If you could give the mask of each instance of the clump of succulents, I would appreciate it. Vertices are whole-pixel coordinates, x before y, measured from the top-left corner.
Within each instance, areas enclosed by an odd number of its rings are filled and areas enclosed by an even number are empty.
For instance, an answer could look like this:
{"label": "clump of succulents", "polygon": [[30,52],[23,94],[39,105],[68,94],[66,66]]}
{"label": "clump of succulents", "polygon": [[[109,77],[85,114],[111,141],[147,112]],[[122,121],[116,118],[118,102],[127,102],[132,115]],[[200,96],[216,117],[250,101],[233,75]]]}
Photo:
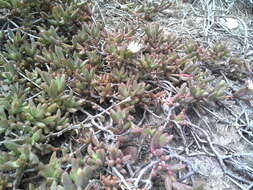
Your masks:
{"label": "clump of succulents", "polygon": [[[196,43],[184,40],[171,34],[165,34],[164,30],[158,25],[151,25],[144,28],[144,35],[137,42],[135,36],[137,30],[127,26],[109,32],[101,21],[93,22],[94,10],[89,3],[77,0],[50,1],[48,0],[36,1],[0,0],[0,9],[6,14],[6,23],[0,26],[0,50],[0,155],[0,189],[22,188],[27,189],[48,189],[61,190],[102,188],[109,189],[121,186],[121,175],[130,176],[129,164],[137,164],[139,153],[135,143],[140,143],[140,138],[149,139],[148,144],[149,149],[146,160],[151,161],[155,158],[159,160],[152,170],[153,177],[161,175],[167,189],[180,187],[188,188],[176,180],[177,171],[185,168],[183,164],[170,162],[169,157],[163,148],[173,139],[171,135],[159,127],[143,126],[136,121],[139,116],[139,112],[146,111],[157,106],[156,102],[168,107],[177,105],[180,114],[173,114],[170,119],[178,124],[187,125],[186,119],[186,111],[190,105],[209,104],[227,98],[224,94],[226,86],[222,80],[213,86],[209,73],[203,68],[203,64],[219,64],[230,55],[225,47],[219,44],[210,50],[206,50]],[[149,14],[173,5],[164,1],[159,4],[148,4],[137,8],[135,12],[145,19],[151,19],[155,15]],[[232,63],[246,72],[244,64],[238,60],[230,59]],[[133,183],[128,181],[123,185],[132,187]],[[172,86],[164,88],[163,81]],[[164,90],[171,90],[170,97]],[[246,92],[242,89],[235,96]],[[34,177],[39,183],[33,183]]]}
{"label": "clump of succulents", "polygon": [[140,18],[146,20],[152,20],[158,12],[160,12],[167,9],[168,8],[174,6],[173,3],[165,1],[160,1],[162,2],[148,2],[145,4],[141,4],[141,5],[136,7],[135,10],[135,11]]}
{"label": "clump of succulents", "polygon": [[[46,180],[46,182],[41,185],[40,188],[48,188],[57,190],[60,189],[66,190],[69,189],[82,189],[86,187],[89,183],[89,180],[92,178],[93,174],[94,168],[93,168],[89,166],[83,166],[83,161],[79,159],[74,158],[70,159],[71,168],[70,172],[64,171],[61,167],[61,163],[64,162],[57,158],[55,153],[53,153],[48,164],[44,166],[41,166],[40,175],[42,175]],[[35,188],[32,184],[29,189],[33,189]]]}

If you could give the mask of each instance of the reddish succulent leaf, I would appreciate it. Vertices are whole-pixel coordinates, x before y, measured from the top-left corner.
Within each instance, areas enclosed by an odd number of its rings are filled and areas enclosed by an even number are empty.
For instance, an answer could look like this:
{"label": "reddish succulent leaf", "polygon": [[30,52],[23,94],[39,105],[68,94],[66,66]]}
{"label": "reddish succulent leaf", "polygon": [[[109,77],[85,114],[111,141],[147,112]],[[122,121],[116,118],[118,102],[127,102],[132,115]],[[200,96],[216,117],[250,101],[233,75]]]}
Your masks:
{"label": "reddish succulent leaf", "polygon": [[87,151],[89,155],[92,155],[94,152],[92,148],[92,145],[90,143],[87,148]]}
{"label": "reddish succulent leaf", "polygon": [[193,188],[191,186],[187,185],[177,182],[173,182],[172,184],[173,190],[193,190]]}
{"label": "reddish succulent leaf", "polygon": [[165,189],[168,190],[172,190],[172,181],[170,177],[171,176],[166,176],[165,179],[164,183],[165,185]]}
{"label": "reddish succulent leaf", "polygon": [[99,146],[99,142],[97,138],[93,133],[91,138],[92,142],[95,146]]}

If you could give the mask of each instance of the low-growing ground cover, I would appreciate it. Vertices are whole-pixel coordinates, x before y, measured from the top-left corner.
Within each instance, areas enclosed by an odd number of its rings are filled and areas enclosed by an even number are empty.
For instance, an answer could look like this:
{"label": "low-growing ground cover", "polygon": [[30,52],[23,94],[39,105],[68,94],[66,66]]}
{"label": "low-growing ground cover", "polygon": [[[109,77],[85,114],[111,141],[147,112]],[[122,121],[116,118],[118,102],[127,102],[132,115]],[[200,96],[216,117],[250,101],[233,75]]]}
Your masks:
{"label": "low-growing ground cover", "polygon": [[[209,175],[209,168],[214,166],[221,179],[226,176],[236,185],[227,188],[250,188],[253,177],[252,166],[252,128],[252,96],[253,92],[252,75],[252,63],[245,55],[250,46],[248,42],[252,37],[250,29],[242,36],[233,34],[242,44],[242,49],[234,50],[233,45],[238,41],[222,41],[209,37],[217,27],[213,27],[227,21],[217,21],[217,16],[208,14],[208,19],[202,15],[201,9],[192,9],[194,4],[164,1],[83,1],[73,0],[51,1],[47,0],[37,1],[1,0],[0,5],[1,20],[0,47],[1,86],[0,91],[0,189],[63,189],[67,190],[82,189],[88,190],[95,189],[164,189],[168,190],[197,189],[225,189],[219,184],[207,184],[216,179]],[[191,32],[187,26],[197,29],[197,22],[206,24],[204,32]],[[186,19],[192,11],[198,11],[200,20]],[[210,12],[208,3],[205,8]],[[249,26],[241,20],[243,26]]]}

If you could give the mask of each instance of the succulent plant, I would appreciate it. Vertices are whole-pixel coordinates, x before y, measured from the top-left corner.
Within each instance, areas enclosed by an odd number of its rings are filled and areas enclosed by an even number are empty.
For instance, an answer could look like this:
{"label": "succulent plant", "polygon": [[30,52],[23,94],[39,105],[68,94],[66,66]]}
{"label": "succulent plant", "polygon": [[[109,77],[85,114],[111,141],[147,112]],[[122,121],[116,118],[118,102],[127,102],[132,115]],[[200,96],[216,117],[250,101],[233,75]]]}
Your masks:
{"label": "succulent plant", "polygon": [[108,156],[107,165],[111,167],[115,166],[118,170],[119,169],[122,174],[126,175],[127,173],[127,172],[124,168],[127,163],[131,158],[131,155],[124,155],[122,151],[120,150],[118,145],[114,145],[116,146],[108,147],[109,156],[108,154]]}
{"label": "succulent plant", "polygon": [[[1,13],[4,12],[4,23],[0,22],[1,27],[0,36],[0,157],[0,189],[81,189],[118,189],[122,184],[122,176],[134,176],[131,168],[138,168],[140,155],[143,151],[145,163],[157,159],[160,164],[155,165],[153,172],[163,180],[167,189],[191,188],[176,181],[178,171],[185,168],[184,164],[171,162],[163,149],[171,142],[173,134],[168,134],[167,129],[149,125],[145,122],[152,110],[163,107],[177,107],[177,111],[169,116],[170,124],[187,125],[188,108],[194,105],[197,109],[201,104],[212,105],[227,98],[243,98],[240,96],[252,94],[251,83],[229,97],[224,95],[227,87],[224,81],[219,78],[209,77],[213,74],[205,68],[220,66],[231,56],[225,45],[217,44],[211,49],[202,47],[200,43],[184,39],[168,32],[158,25],[113,27],[110,31],[106,25],[107,21],[99,18],[104,16],[100,10],[101,2],[73,0],[52,1],[48,0],[0,0]],[[123,1],[121,7],[142,19],[152,20],[158,12],[176,5],[167,1],[142,3]],[[229,67],[232,74],[239,70],[237,77],[246,75],[250,69],[245,61],[231,57]],[[144,151],[137,146],[149,147],[150,151]],[[33,178],[39,179],[39,183],[33,184]],[[138,34],[143,30],[143,35]]]}
{"label": "succulent plant", "polygon": [[169,2],[162,0],[164,1],[156,2],[148,2],[144,4],[139,5],[141,6],[136,7],[136,13],[143,19],[148,20],[152,20],[156,15],[158,13],[162,12],[164,10],[169,8],[173,6],[173,3]]}
{"label": "succulent plant", "polygon": [[150,145],[150,149],[151,153],[152,154],[156,156],[160,156],[164,153],[163,152],[162,148],[166,145],[172,140],[173,136],[171,135],[169,135],[165,133],[163,133],[161,129],[158,129],[154,134],[151,141]]}
{"label": "succulent plant", "polygon": [[129,113],[131,107],[122,108],[118,106],[116,109],[112,109],[110,112],[110,117],[112,118],[114,126],[108,128],[116,134],[120,134],[123,133],[135,125],[133,123],[131,120],[133,120],[133,119]]}

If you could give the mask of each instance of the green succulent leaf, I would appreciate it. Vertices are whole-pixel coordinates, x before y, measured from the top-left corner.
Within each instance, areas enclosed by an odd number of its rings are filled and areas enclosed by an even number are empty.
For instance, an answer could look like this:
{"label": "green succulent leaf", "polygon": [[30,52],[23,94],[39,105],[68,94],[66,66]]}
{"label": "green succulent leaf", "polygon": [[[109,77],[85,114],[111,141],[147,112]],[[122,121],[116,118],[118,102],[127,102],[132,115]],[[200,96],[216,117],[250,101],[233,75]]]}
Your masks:
{"label": "green succulent leaf", "polygon": [[76,188],[71,179],[68,173],[66,172],[65,171],[62,175],[62,181],[64,189],[72,190],[76,190]]}

